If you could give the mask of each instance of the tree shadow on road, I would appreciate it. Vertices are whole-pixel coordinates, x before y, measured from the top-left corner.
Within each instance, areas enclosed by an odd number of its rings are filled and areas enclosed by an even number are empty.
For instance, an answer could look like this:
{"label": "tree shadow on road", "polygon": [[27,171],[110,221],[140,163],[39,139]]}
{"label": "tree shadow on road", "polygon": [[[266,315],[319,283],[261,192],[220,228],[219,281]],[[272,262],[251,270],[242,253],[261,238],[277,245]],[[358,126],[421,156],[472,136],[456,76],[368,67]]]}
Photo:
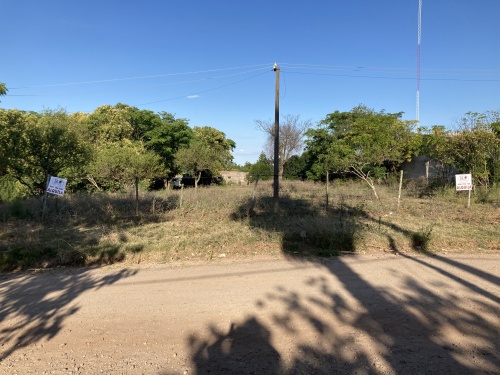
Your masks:
{"label": "tree shadow on road", "polygon": [[110,273],[102,277],[92,275],[91,270],[75,269],[47,271],[47,274],[22,273],[20,274],[0,275],[0,360],[6,359],[19,348],[35,344],[44,340],[50,340],[60,332],[64,325],[65,320],[77,312],[80,307],[75,300],[83,293],[114,284],[121,279],[135,275],[138,271],[124,270]]}
{"label": "tree shadow on road", "polygon": [[209,327],[210,335],[209,339],[201,339],[192,334],[189,338],[188,342],[192,352],[192,359],[196,364],[197,374],[246,374],[250,373],[261,374],[273,374],[280,373],[280,355],[270,343],[270,331],[254,317],[250,317],[244,322],[238,325],[232,324],[227,332],[223,332],[213,326]]}
{"label": "tree shadow on road", "polygon": [[[335,246],[337,239],[324,239],[342,233],[346,236],[344,251],[355,252],[358,235],[363,227],[361,218],[367,219],[367,213],[355,208],[333,209],[326,213],[320,213],[305,201],[285,199],[277,207],[271,203],[256,205],[252,202],[242,206],[234,215],[234,220],[248,220],[250,227],[282,235],[282,251],[292,260],[317,263],[319,273],[303,280],[300,288],[293,288],[280,284],[279,279],[262,298],[255,302],[255,309],[241,326],[242,332],[233,327],[226,334],[210,327],[199,335],[191,335],[188,341],[195,373],[242,374],[322,374],[345,373],[368,374],[416,374],[421,373],[448,374],[495,373],[500,367],[500,352],[498,310],[498,301],[492,298],[494,292],[487,294],[471,287],[471,283],[438,265],[430,265],[411,256],[404,258],[396,255],[379,263],[380,274],[363,275],[363,260],[355,257],[319,258],[315,255],[337,254],[341,252]],[[489,282],[497,282],[496,278],[469,265],[439,259],[466,272],[466,276],[482,277]],[[413,232],[404,228],[398,228],[410,237]],[[397,252],[397,246],[392,240],[391,247]]]}
{"label": "tree shadow on road", "polygon": [[413,251],[414,250],[421,254],[431,257],[433,261],[437,261],[441,263],[440,265],[434,265],[408,253],[401,252],[397,246],[392,236],[387,235],[390,249],[393,253],[426,267],[454,281],[476,293],[481,295],[500,305],[500,296],[494,294],[470,281],[462,279],[454,274],[454,269],[466,272],[469,276],[474,277],[498,287],[500,284],[500,277],[497,276],[450,258],[429,251],[426,246],[422,246],[421,239],[423,235],[407,229],[395,224],[376,219],[368,215],[367,216],[368,219],[379,224],[387,227],[408,237],[412,242]]}

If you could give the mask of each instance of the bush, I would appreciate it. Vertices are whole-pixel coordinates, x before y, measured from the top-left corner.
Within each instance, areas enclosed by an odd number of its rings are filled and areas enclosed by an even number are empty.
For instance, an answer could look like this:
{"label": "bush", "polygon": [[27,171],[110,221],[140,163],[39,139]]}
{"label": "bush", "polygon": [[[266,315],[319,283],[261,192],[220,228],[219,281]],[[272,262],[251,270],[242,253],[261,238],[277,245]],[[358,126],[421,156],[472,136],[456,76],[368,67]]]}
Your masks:
{"label": "bush", "polygon": [[0,177],[0,202],[9,202],[18,199],[23,199],[29,197],[29,192],[27,188],[12,177],[7,175]]}

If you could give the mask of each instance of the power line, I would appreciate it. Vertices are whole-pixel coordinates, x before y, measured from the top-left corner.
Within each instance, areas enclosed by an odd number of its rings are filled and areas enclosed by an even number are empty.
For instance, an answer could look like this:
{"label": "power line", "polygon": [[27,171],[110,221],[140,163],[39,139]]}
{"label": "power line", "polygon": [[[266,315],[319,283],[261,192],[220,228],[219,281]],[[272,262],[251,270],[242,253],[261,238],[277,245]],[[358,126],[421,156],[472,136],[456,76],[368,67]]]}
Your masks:
{"label": "power line", "polygon": [[[137,86],[126,88],[120,90],[135,90],[139,87],[140,88],[155,87],[159,87],[184,84],[207,81],[226,78],[250,73],[263,70],[268,71],[270,67],[266,66],[268,67],[250,70],[242,72],[228,74],[220,76],[207,77],[191,80],[182,81],[165,83],[159,84],[154,84]],[[98,90],[86,91],[72,92],[61,94],[23,94],[8,95],[11,96],[24,96],[47,97],[56,97],[72,95],[82,95],[116,91],[116,89],[108,89],[106,90]]]}
{"label": "power line", "polygon": [[[341,66],[331,65],[309,64],[280,63],[281,66],[292,68],[298,68],[314,70],[334,70],[357,71],[368,71],[372,70],[377,71],[402,71],[415,72],[416,68],[390,67],[355,66]],[[500,74],[500,69],[468,69],[446,68],[426,68],[428,69],[421,69],[428,74],[455,74],[459,72],[464,72],[464,74],[469,73],[496,74]]]}
{"label": "power line", "polygon": [[[291,74],[307,75],[328,76],[338,77],[359,78],[383,79],[394,80],[414,80],[414,77],[399,77],[381,76],[359,75],[339,74],[319,73],[303,72],[285,71],[286,73]],[[451,81],[474,82],[500,82],[500,78],[498,79],[471,79],[449,78],[421,78],[421,80],[426,81]]]}
{"label": "power line", "polygon": [[43,85],[39,85],[20,87],[13,87],[8,89],[11,90],[30,89],[37,88],[59,87],[63,86],[84,85],[90,84],[101,83],[124,81],[129,80],[135,80],[153,78],[167,77],[184,75],[197,74],[207,73],[230,70],[234,70],[248,68],[261,67],[262,70],[272,64],[259,64],[257,65],[243,66],[239,67],[225,68],[188,72],[172,73],[152,75],[119,78],[98,80],[87,81],[67,83],[47,84]]}
{"label": "power line", "polygon": [[[386,67],[330,65],[322,64],[284,63],[280,63],[281,67],[292,69],[284,71],[291,74],[327,75],[352,78],[367,78],[400,80],[413,79],[415,78],[400,77],[345,74],[312,73],[292,71],[293,69],[308,70],[339,71],[350,71],[367,73],[372,72],[400,73],[403,72],[414,73],[416,69],[412,68]],[[253,71],[266,70],[272,64],[258,64],[236,67],[212,69],[188,72],[182,72],[128,77],[65,83],[61,83],[15,87],[9,87],[9,90],[39,89],[108,83],[146,79],[170,77],[208,73],[249,68],[258,68],[252,70],[236,73],[233,75],[239,75],[248,73]],[[484,76],[489,75],[500,75],[500,70],[494,70],[482,69],[476,70],[435,68],[433,69],[422,69],[422,73],[436,75],[447,75],[451,76],[462,75],[479,74]],[[422,80],[433,80],[475,82],[496,82],[500,79],[442,78],[422,78]],[[143,87],[152,87],[166,85],[180,84],[227,77],[232,75],[225,75],[225,76],[202,78],[202,79],[160,84],[140,86]],[[51,95],[29,95],[11,94],[8,96],[53,96]],[[69,94],[83,94],[86,92],[77,92]],[[92,91],[92,93],[97,92],[106,92],[104,91]]]}
{"label": "power line", "polygon": [[260,76],[265,74],[273,70],[269,70],[262,73],[237,81],[224,85],[205,90],[194,93],[189,94],[170,98],[141,104],[135,105],[137,107],[153,104],[184,98],[191,96],[196,96],[207,92],[214,91],[220,89],[246,81]]}

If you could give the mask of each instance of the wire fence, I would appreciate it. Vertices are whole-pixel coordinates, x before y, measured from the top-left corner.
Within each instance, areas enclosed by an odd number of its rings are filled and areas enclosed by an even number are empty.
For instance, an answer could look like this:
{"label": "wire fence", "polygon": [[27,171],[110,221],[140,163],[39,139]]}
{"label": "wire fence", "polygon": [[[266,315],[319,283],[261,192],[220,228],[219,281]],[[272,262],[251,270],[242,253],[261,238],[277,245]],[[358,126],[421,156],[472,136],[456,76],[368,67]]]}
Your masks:
{"label": "wire fence", "polygon": [[[389,173],[364,181],[356,177],[335,175],[328,182],[324,181],[293,180],[284,178],[279,180],[279,198],[291,198],[305,200],[316,206],[341,206],[347,202],[351,204],[360,204],[370,202],[376,202],[390,210],[399,210],[407,201],[416,199],[425,200],[420,203],[436,204],[435,198],[443,198],[449,202],[454,202],[460,205],[467,204],[468,193],[455,190],[454,177],[447,176],[427,178],[420,173],[404,172]],[[226,181],[227,184],[245,186],[251,189],[254,199],[261,197],[273,197],[274,175],[253,175],[247,174],[245,179],[239,180]],[[471,194],[473,203],[485,203],[500,204],[500,189],[485,189],[481,187],[475,187]]]}

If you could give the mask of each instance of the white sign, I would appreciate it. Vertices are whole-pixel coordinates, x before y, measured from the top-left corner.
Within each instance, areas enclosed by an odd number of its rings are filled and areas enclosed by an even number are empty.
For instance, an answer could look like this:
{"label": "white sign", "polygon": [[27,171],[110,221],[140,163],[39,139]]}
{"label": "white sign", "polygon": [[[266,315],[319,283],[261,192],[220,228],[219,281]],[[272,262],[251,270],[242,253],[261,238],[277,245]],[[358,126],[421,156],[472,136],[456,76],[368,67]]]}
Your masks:
{"label": "white sign", "polygon": [[457,191],[472,190],[472,178],[471,174],[462,174],[458,175],[455,175],[456,179],[456,189]]}
{"label": "white sign", "polygon": [[47,189],[47,192],[53,194],[62,196],[64,193],[67,181],[67,180],[53,176],[51,176]]}

